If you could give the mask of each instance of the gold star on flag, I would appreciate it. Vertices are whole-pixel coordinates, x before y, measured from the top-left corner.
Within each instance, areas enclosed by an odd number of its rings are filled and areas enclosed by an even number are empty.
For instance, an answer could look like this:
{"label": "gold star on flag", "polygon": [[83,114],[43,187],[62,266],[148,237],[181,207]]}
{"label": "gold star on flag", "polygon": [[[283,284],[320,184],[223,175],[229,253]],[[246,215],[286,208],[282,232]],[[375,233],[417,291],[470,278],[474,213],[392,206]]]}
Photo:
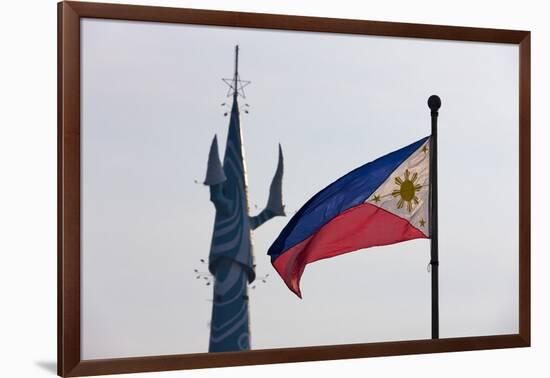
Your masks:
{"label": "gold star on flag", "polygon": [[373,197],[372,201],[376,202],[376,203],[380,202],[381,198],[380,200],[380,195],[375,194]]}
{"label": "gold star on flag", "polygon": [[423,218],[419,221],[420,226],[423,227],[425,226],[426,222]]}
{"label": "gold star on flag", "polygon": [[428,148],[427,144],[425,144],[422,149],[422,152],[427,153],[428,149]]}

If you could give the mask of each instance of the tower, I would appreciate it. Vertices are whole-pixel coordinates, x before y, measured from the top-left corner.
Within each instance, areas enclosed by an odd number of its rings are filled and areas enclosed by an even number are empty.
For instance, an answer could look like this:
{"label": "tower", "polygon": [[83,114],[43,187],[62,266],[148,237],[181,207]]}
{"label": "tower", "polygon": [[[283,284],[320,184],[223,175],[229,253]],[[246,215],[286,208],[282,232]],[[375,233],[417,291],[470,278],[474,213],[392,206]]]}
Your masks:
{"label": "tower", "polygon": [[282,200],[283,155],[280,145],[278,163],[270,188],[269,197],[266,207],[256,216],[249,216],[249,210],[246,173],[238,97],[244,97],[244,87],[250,83],[240,79],[238,71],[239,47],[235,46],[235,67],[233,79],[223,79],[229,86],[228,96],[233,97],[223,165],[219,157],[217,137],[213,139],[208,159],[207,172],[204,184],[210,188],[210,198],[214,205],[216,212],[208,266],[211,273],[214,277],[212,314],[210,335],[209,352],[237,351],[250,349],[250,334],[248,300],[248,284],[255,280],[255,268],[251,240],[251,231],[273,217],[285,215]]}

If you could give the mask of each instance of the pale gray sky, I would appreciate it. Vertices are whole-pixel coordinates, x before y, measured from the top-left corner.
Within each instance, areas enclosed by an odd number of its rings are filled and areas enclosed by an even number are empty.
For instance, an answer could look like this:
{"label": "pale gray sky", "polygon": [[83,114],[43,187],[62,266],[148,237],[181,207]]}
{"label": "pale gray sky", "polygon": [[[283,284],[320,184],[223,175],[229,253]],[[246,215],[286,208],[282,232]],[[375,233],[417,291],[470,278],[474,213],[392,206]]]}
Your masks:
{"label": "pale gray sky", "polygon": [[[439,134],[440,285],[440,334],[445,337],[517,333],[518,326],[518,130],[518,53],[517,46],[493,44],[212,27],[85,19],[82,25],[82,353],[84,359],[206,352],[208,347],[211,288],[196,280],[193,272],[208,255],[214,214],[207,187],[193,181],[203,182],[210,141],[217,132],[223,154],[228,123],[220,106],[228,90],[220,79],[232,76],[234,44],[241,47],[240,71],[242,78],[253,82],[246,90],[251,113],[242,117],[251,204],[263,209],[277,161],[277,143],[281,142],[285,158],[283,197],[290,214],[320,189],[355,167],[430,134],[430,123],[426,99],[433,93],[442,97]],[[269,281],[250,293],[252,347],[256,349],[430,338],[430,276],[425,269],[429,260],[429,240],[420,240],[360,251],[308,265],[302,279],[303,301],[289,291],[271,266],[266,251],[289,218],[271,219],[253,235],[258,274],[271,274]]]}

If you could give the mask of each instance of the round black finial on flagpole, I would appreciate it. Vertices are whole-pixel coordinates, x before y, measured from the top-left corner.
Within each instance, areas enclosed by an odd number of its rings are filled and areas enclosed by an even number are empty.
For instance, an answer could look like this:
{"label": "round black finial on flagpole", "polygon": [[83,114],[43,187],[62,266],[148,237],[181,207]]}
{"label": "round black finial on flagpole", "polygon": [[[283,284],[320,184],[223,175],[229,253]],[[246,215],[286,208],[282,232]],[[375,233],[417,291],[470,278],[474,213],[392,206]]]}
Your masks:
{"label": "round black finial on flagpole", "polygon": [[441,100],[439,96],[435,95],[431,95],[428,100],[428,106],[430,109],[432,113],[437,113],[439,109],[441,106]]}

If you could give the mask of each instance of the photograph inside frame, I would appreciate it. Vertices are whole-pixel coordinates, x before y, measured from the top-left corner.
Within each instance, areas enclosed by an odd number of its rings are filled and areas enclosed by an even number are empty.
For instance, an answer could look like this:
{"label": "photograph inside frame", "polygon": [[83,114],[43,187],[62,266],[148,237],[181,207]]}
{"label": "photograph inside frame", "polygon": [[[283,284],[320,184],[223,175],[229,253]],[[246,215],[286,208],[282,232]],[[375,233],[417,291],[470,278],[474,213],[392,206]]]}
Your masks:
{"label": "photograph inside frame", "polygon": [[437,139],[439,338],[518,334],[518,244],[519,170],[518,137],[518,45],[153,23],[147,22],[84,19],[81,24],[81,242],[81,353],[83,359],[131,357],[428,339],[432,338],[432,210],[430,200],[433,137],[428,97],[435,94],[440,98]]}

